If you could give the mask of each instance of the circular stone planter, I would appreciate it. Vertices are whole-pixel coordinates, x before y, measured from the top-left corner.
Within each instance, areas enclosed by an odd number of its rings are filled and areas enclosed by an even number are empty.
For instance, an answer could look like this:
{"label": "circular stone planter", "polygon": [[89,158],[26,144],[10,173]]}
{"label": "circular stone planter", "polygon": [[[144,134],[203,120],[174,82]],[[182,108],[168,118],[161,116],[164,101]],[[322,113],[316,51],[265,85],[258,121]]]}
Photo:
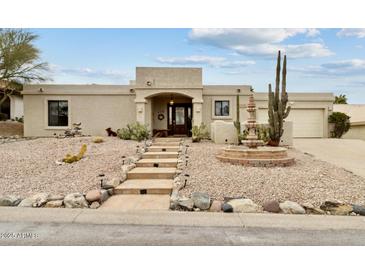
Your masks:
{"label": "circular stone planter", "polygon": [[228,162],[228,163],[254,167],[283,167],[293,165],[295,162],[294,158],[287,156],[287,149],[282,147],[265,147],[251,148],[240,146],[229,146],[216,156],[216,158],[223,162]]}

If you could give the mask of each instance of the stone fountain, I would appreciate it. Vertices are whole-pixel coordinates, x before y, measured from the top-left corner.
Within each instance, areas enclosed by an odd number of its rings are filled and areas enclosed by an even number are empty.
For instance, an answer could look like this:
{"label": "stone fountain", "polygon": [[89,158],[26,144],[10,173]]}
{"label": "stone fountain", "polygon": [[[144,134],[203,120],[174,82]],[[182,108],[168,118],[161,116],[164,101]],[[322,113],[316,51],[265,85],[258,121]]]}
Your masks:
{"label": "stone fountain", "polygon": [[215,157],[223,162],[227,162],[233,164],[237,164],[247,166],[269,167],[282,166],[289,166],[295,163],[294,158],[288,156],[286,147],[272,147],[264,146],[263,141],[258,139],[256,128],[257,130],[256,115],[256,107],[253,94],[250,94],[247,109],[249,117],[245,125],[248,131],[247,139],[242,141],[243,146],[236,146],[230,145]]}

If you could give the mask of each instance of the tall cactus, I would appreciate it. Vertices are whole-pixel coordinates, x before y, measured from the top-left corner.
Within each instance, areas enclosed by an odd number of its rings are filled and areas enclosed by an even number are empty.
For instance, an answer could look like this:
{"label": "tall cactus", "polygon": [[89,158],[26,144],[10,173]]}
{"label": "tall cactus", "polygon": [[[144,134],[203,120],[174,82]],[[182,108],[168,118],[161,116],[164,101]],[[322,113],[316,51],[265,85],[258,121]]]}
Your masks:
{"label": "tall cactus", "polygon": [[279,50],[277,60],[276,74],[275,89],[274,94],[272,90],[271,84],[269,84],[268,89],[269,96],[268,105],[269,126],[269,131],[270,139],[269,144],[273,146],[278,146],[280,142],[280,139],[283,134],[283,125],[284,119],[288,117],[290,110],[290,106],[287,106],[288,100],[288,95],[286,91],[286,55],[284,55],[282,74],[281,93],[280,95],[280,82],[281,60],[281,54]]}
{"label": "tall cactus", "polygon": [[239,145],[241,142],[241,131],[240,114],[240,107],[239,94],[237,94],[236,101],[236,121],[234,121],[234,125],[236,129],[237,133],[238,143]]}

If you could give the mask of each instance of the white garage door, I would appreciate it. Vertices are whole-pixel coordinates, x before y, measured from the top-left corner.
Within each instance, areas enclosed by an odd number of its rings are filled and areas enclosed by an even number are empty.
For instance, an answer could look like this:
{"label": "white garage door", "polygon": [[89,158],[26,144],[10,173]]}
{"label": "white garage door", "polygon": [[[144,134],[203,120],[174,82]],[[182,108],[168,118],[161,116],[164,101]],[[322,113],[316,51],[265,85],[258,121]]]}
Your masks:
{"label": "white garage door", "polygon": [[[323,122],[324,116],[323,109],[292,109],[287,119],[286,120],[293,122],[293,137],[306,137],[308,138],[323,137],[323,128],[324,120]],[[260,122],[267,122],[268,116],[267,109],[259,109],[257,115],[257,120]]]}

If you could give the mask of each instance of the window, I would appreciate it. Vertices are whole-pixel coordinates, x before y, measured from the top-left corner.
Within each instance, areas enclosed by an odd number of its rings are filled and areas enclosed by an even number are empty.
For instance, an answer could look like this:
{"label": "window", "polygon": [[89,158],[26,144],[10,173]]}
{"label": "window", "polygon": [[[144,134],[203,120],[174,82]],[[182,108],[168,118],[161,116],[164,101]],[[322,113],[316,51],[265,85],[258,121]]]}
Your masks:
{"label": "window", "polygon": [[229,101],[227,100],[223,100],[225,101],[215,101],[215,116],[229,116]]}
{"label": "window", "polygon": [[48,126],[53,127],[67,127],[68,125],[68,101],[62,100],[52,100],[48,101]]}

